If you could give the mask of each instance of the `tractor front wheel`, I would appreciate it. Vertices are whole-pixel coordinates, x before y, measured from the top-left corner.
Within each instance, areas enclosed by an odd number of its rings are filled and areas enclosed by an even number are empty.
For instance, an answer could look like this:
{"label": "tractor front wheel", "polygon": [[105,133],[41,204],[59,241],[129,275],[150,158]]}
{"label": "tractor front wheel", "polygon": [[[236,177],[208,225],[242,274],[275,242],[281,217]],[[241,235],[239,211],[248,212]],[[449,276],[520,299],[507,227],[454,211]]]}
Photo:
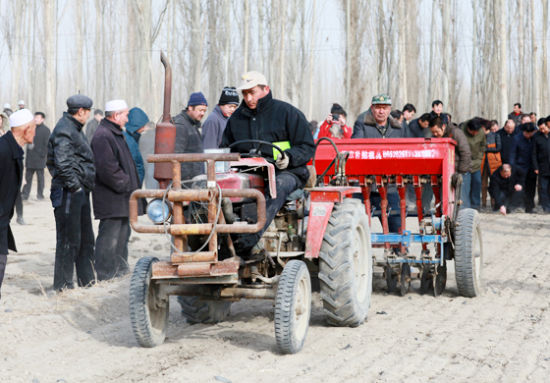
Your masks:
{"label": "tractor front wheel", "polygon": [[163,343],[165,339],[166,329],[168,321],[169,307],[169,296],[161,296],[159,293],[159,285],[156,281],[151,279],[152,273],[152,265],[159,260],[153,257],[144,257],[139,260],[134,269],[130,283],[130,289],[129,294],[130,300],[129,311],[133,331],[137,341],[142,347],[154,347]]}
{"label": "tractor front wheel", "polygon": [[305,340],[309,326],[311,311],[311,283],[309,271],[305,263],[299,260],[291,260],[285,266],[278,284],[275,303],[275,311],[274,320],[276,341],[279,349],[283,354],[293,354],[301,350]]}

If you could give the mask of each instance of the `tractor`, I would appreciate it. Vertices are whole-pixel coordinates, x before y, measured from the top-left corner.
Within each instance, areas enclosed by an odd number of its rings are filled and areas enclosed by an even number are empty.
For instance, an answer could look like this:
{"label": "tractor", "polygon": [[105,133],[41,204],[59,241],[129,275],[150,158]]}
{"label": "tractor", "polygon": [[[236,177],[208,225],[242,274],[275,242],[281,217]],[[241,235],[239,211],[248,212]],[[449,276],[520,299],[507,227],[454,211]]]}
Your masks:
{"label": "tractor", "polygon": [[[274,324],[276,344],[281,353],[297,353],[303,346],[309,326],[312,300],[312,287],[319,288],[327,323],[336,326],[359,326],[367,317],[372,293],[373,259],[368,215],[363,202],[353,196],[361,192],[360,186],[336,185],[317,186],[315,181],[291,194],[260,240],[265,250],[262,258],[248,261],[235,251],[231,234],[260,232],[266,221],[266,198],[276,197],[275,168],[272,157],[263,151],[249,154],[229,153],[200,153],[174,154],[175,128],[170,118],[171,70],[166,58],[160,55],[166,70],[163,120],[157,125],[155,152],[146,159],[155,164],[155,177],[159,182],[159,190],[140,189],[133,192],[130,198],[130,224],[134,231],[167,236],[171,251],[164,257],[144,257],[137,261],[130,282],[130,316],[134,334],[140,346],[153,347],[164,343],[168,321],[170,295],[176,295],[186,319],[192,323],[215,323],[227,317],[232,303],[241,299],[274,299]],[[204,162],[205,174],[189,180],[182,179],[181,166],[182,162]],[[150,223],[138,219],[138,203],[142,198],[151,199],[146,208]],[[278,153],[285,155],[279,147],[270,143],[258,142]],[[314,167],[310,167],[311,179],[316,180]]]}

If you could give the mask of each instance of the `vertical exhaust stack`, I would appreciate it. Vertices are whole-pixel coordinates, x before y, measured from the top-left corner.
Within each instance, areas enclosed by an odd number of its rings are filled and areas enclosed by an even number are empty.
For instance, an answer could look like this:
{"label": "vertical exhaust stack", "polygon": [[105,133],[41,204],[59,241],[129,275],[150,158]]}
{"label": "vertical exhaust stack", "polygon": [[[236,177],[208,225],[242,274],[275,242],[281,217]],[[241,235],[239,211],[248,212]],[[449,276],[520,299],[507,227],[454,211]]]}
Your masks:
{"label": "vertical exhaust stack", "polygon": [[[164,102],[162,121],[156,125],[155,144],[155,154],[169,154],[174,153],[175,147],[176,131],[176,127],[171,121],[170,111],[171,99],[172,73],[170,64],[163,53],[161,51],[161,61],[165,69]],[[164,162],[165,163],[155,163],[154,178],[159,182],[160,188],[165,189],[172,179],[172,164]]]}

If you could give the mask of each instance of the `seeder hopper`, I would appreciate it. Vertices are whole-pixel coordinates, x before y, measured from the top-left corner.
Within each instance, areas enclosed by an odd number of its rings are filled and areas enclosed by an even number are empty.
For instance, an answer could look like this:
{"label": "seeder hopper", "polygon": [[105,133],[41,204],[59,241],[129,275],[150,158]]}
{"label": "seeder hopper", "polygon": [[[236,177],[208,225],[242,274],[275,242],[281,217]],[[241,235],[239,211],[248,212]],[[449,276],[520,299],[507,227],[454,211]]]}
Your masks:
{"label": "seeder hopper", "polygon": [[[460,295],[471,297],[479,295],[482,289],[481,273],[483,249],[477,210],[461,208],[460,195],[461,176],[456,173],[454,160],[455,142],[447,137],[427,139],[344,139],[335,143],[327,139],[320,139],[314,161],[319,183],[323,184],[360,186],[361,193],[357,198],[362,198],[371,226],[373,217],[380,217],[382,233],[371,233],[373,247],[383,248],[383,256],[375,258],[375,265],[383,268],[388,291],[398,290],[403,295],[409,291],[412,277],[420,277],[422,293],[430,291],[436,296],[442,293],[446,286],[448,261],[454,260],[457,288]],[[422,194],[425,183],[432,189],[435,200],[434,207],[425,213],[422,207]],[[406,193],[407,187],[413,187],[417,208],[407,212]],[[398,232],[390,232],[388,222],[390,216],[400,216],[401,228]],[[418,232],[414,233],[407,228],[407,216],[416,215],[418,219]],[[389,209],[388,197],[391,193],[399,197],[399,211]],[[380,202],[378,210],[371,202],[371,198],[375,193]]]}

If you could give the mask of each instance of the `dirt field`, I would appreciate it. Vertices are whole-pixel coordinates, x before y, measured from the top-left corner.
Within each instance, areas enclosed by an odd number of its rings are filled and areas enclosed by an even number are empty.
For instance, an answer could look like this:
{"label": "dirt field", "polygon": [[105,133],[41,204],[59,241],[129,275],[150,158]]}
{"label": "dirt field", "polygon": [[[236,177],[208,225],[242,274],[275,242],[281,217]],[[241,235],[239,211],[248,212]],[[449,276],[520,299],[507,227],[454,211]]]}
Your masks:
{"label": "dirt field", "polygon": [[[485,254],[484,267],[485,293],[481,298],[469,299],[457,296],[452,263],[446,292],[440,298],[418,294],[419,282],[413,283],[413,291],[405,297],[386,294],[380,280],[376,281],[368,322],[357,328],[333,328],[325,325],[319,295],[315,294],[311,324],[304,348],[298,355],[280,356],[275,349],[272,301],[242,301],[234,304],[229,320],[217,325],[189,325],[181,318],[175,298],[172,298],[167,339],[164,345],[153,349],[138,348],[131,330],[128,311],[129,276],[87,289],[78,289],[57,295],[51,291],[55,248],[55,225],[50,202],[31,200],[25,206],[26,226],[12,225],[20,253],[10,255],[0,303],[0,381],[7,382],[334,382],[446,382],[547,381],[550,373],[550,242],[549,238],[550,216],[515,214],[505,217],[492,214],[481,214]],[[162,257],[168,254],[166,240],[154,235],[138,235],[133,233],[130,244],[131,266],[142,256],[153,255]]]}

